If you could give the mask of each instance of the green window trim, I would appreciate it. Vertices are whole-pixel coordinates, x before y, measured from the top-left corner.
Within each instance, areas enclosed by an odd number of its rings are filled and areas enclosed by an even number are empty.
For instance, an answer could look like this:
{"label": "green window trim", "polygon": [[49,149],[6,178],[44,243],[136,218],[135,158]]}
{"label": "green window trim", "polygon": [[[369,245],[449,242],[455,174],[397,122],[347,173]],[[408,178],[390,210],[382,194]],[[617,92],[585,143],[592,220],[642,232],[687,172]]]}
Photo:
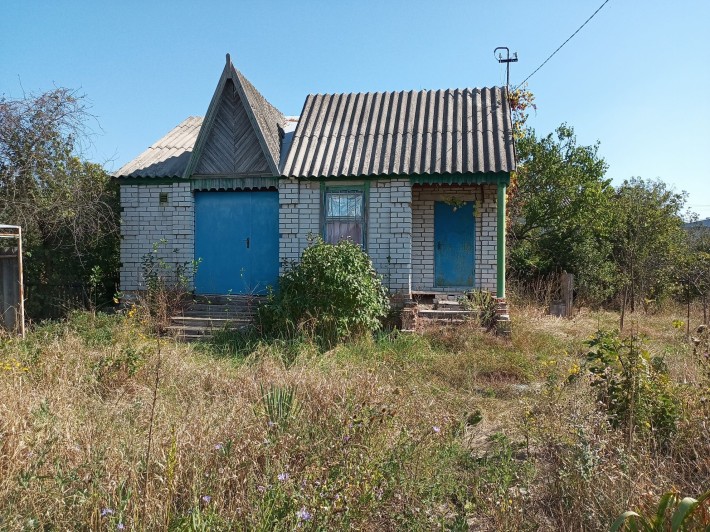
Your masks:
{"label": "green window trim", "polygon": [[[324,241],[328,241],[327,227],[329,221],[345,221],[352,220],[361,223],[361,246],[365,251],[367,248],[367,238],[368,234],[367,230],[369,205],[369,182],[354,183],[351,185],[337,184],[339,185],[329,185],[326,181],[321,181],[320,185],[321,193],[320,223],[321,231],[321,236]],[[361,214],[358,216],[340,216],[328,217],[328,202],[329,194],[339,194],[360,194],[362,199],[361,206]]]}

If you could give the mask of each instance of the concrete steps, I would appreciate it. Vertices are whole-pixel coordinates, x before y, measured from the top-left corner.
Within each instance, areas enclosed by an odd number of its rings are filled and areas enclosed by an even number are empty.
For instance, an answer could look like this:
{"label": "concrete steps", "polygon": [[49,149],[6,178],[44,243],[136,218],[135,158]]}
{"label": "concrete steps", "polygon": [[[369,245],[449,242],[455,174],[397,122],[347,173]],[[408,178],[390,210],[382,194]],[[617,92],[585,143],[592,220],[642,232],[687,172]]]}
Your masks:
{"label": "concrete steps", "polygon": [[478,311],[467,307],[459,302],[459,298],[464,294],[441,294],[431,300],[431,304],[419,304],[416,313],[418,326],[441,325],[455,325],[462,324],[468,321],[478,319]]}
{"label": "concrete steps", "polygon": [[226,330],[239,330],[247,327],[253,323],[258,306],[266,300],[263,296],[241,295],[201,295],[194,298],[192,303],[186,307],[181,315],[173,316],[168,331],[177,338],[184,341],[194,341],[208,339],[216,332]]}

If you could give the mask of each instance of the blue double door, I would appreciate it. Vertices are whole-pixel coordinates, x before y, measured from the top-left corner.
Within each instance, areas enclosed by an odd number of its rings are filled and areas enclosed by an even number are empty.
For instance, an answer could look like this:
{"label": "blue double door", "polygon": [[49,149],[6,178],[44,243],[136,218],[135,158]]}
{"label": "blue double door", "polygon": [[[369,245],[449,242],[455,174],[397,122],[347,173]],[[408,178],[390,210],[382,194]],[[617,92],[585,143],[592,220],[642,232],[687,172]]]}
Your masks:
{"label": "blue double door", "polygon": [[278,191],[238,191],[234,192],[195,192],[195,258],[200,261],[195,278],[195,291],[200,294],[264,294],[269,285],[274,286],[277,280],[279,267]]}
{"label": "blue double door", "polygon": [[434,202],[434,244],[435,288],[473,288],[475,281],[475,214],[473,202],[467,202],[462,205],[454,205],[444,202]]}

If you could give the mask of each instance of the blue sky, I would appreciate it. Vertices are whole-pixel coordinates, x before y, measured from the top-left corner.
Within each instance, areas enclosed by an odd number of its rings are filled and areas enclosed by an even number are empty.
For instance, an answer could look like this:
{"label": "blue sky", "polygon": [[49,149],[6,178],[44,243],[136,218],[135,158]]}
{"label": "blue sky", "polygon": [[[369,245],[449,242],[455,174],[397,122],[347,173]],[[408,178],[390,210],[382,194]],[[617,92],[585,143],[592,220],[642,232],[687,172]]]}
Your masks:
{"label": "blue sky", "polygon": [[[475,87],[505,84],[505,70],[492,57],[495,46],[507,46],[518,53],[519,62],[511,65],[511,85],[521,82],[602,4],[603,0],[418,1],[218,1],[124,2],[4,0],[0,22],[0,92],[9,98],[62,86],[77,89],[86,94],[100,125],[86,156],[114,170],[129,161],[189,115],[204,115],[229,51],[236,65],[274,105],[287,115],[298,115],[307,93],[344,92]],[[709,0],[610,0],[594,19],[529,81],[539,109],[529,122],[540,133],[548,133],[564,121],[575,127],[579,143],[601,142],[600,153],[610,165],[608,175],[617,183],[632,176],[660,179],[689,194],[689,206],[702,217],[710,217],[710,172],[706,163],[710,101],[706,95],[710,81],[710,37],[706,27],[710,18]]]}

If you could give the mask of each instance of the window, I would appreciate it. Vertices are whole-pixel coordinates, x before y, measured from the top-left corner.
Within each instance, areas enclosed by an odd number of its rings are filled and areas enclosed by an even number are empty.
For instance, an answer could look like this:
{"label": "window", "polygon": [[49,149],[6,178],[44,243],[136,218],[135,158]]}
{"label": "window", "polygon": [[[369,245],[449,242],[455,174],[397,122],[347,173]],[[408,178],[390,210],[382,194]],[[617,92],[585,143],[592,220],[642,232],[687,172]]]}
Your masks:
{"label": "window", "polygon": [[159,205],[167,205],[168,203],[168,193],[166,192],[160,192],[159,195]]}
{"label": "window", "polygon": [[326,187],[324,197],[324,240],[329,243],[336,243],[344,239],[349,239],[364,247],[365,219],[365,198],[364,187]]}

